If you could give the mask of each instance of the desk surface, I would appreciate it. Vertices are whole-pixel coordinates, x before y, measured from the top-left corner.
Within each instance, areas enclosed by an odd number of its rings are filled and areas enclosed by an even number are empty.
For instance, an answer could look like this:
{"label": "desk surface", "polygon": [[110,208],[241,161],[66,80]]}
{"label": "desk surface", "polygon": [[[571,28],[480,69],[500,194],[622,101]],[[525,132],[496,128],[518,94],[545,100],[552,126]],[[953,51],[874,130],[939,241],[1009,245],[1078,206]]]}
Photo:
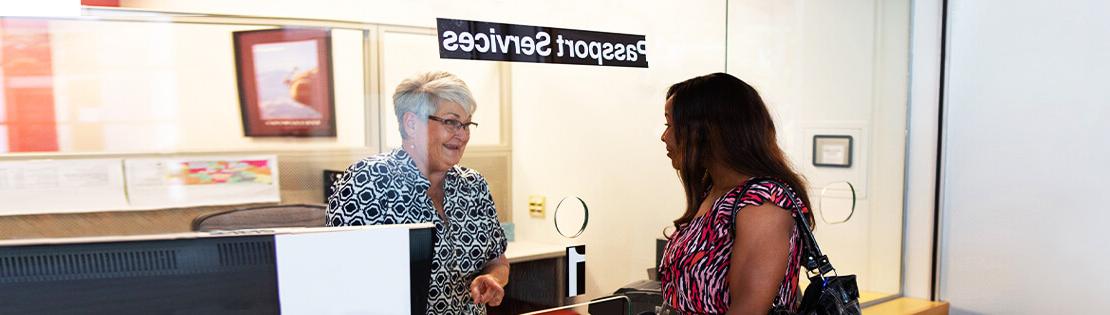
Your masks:
{"label": "desk surface", "polygon": [[517,241],[509,242],[505,254],[510,263],[530,261],[565,256],[566,246],[518,240]]}
{"label": "desk surface", "polygon": [[949,314],[950,306],[947,302],[930,301],[921,299],[905,298],[904,297],[865,308],[861,311],[866,315],[905,315],[909,314],[916,315],[945,315]]}
{"label": "desk surface", "polygon": [[[401,226],[412,227],[431,227],[430,223],[423,224],[376,226],[344,227],[314,228],[284,228],[207,232],[196,232],[143,235],[65,238],[30,239],[8,240],[0,240],[0,246],[88,243],[126,241],[162,240],[200,238],[242,235],[269,235],[276,234],[325,232],[341,230],[384,228]],[[513,241],[508,244],[505,254],[510,263],[531,261],[564,256],[566,246],[528,241]]]}
{"label": "desk surface", "polygon": [[225,231],[195,232],[109,236],[72,237],[0,240],[0,246],[52,245],[57,244],[97,243],[112,242],[145,241],[206,238],[215,237],[244,236],[291,234],[329,232],[374,229],[411,228],[430,228],[435,226],[431,223],[418,223],[414,224],[375,225],[359,226],[325,227],[289,227],[246,229]]}

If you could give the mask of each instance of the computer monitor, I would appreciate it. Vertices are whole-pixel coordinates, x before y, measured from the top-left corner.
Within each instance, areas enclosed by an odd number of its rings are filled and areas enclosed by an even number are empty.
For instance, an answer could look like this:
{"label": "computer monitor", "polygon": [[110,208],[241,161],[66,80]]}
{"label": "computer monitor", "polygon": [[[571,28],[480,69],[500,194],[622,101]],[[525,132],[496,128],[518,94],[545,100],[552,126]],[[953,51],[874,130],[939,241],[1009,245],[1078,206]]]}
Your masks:
{"label": "computer monitor", "polygon": [[[116,238],[98,238],[74,240],[54,239],[35,241],[0,241],[0,296],[4,297],[0,305],[0,314],[280,314],[277,270],[275,262],[275,235],[283,232],[271,230],[255,230],[218,233],[194,233]],[[411,314],[425,314],[434,240],[434,228],[430,225],[409,228],[410,298]]]}
{"label": "computer monitor", "polygon": [[411,315],[418,315],[426,313],[429,289],[431,277],[431,270],[434,253],[434,245],[436,236],[434,227],[427,227],[418,229],[410,229],[409,239],[410,245],[410,291]]}

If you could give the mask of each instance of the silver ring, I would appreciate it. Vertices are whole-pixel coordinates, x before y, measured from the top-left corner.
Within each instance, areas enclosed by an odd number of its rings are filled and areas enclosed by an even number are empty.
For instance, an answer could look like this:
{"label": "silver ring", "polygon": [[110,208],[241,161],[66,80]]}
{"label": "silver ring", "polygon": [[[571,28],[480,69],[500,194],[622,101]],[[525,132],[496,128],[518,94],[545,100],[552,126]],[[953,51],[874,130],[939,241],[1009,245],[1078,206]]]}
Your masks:
{"label": "silver ring", "polygon": [[584,213],[584,218],[581,226],[577,232],[573,236],[569,236],[561,230],[557,221],[559,210],[564,201],[570,197],[563,197],[558,203],[555,209],[555,212],[553,216],[553,222],[558,233],[563,236],[569,238],[575,238],[581,235],[587,227],[589,218],[589,213],[588,208],[586,204],[582,199],[578,197],[574,197],[582,205]]}
{"label": "silver ring", "polygon": [[823,202],[824,196],[827,191],[829,186],[827,185],[822,189],[820,198],[818,201],[818,207],[817,211],[822,221],[823,221],[827,224],[839,224],[848,222],[854,214],[854,211],[856,207],[856,192],[854,187],[851,183],[847,181],[843,181],[843,183],[847,184],[849,188],[851,195],[851,207],[848,216],[844,220],[833,222],[829,221],[825,216],[824,206]]}

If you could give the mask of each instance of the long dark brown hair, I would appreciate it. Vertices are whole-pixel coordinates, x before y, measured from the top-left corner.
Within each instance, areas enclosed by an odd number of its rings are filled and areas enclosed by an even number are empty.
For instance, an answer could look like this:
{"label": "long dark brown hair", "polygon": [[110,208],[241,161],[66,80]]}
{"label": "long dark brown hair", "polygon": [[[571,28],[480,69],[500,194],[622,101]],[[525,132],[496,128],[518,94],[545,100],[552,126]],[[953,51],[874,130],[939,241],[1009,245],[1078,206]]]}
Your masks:
{"label": "long dark brown hair", "polygon": [[[673,222],[676,228],[683,226],[692,220],[711,186],[712,182],[707,169],[710,162],[719,161],[739,173],[754,177],[770,177],[784,182],[794,190],[806,205],[810,204],[804,180],[791,166],[777,143],[775,126],[766,106],[756,90],[744,81],[725,73],[715,73],[697,77],[672,85],[667,92],[667,97],[672,103],[671,113],[677,150],[682,154],[678,173],[684,187],[687,201],[685,213]],[[807,220],[812,222],[812,214],[807,214]]]}

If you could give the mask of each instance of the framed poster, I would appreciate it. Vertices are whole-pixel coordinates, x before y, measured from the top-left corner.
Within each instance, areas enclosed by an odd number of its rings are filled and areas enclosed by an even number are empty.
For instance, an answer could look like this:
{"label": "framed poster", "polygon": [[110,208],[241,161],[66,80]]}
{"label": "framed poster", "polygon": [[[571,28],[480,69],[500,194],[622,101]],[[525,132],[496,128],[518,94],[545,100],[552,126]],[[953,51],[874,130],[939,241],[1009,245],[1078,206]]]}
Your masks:
{"label": "framed poster", "polygon": [[313,28],[281,28],[233,32],[233,36],[242,122],[245,136],[252,137],[335,137],[336,133],[332,79],[330,30]]}

